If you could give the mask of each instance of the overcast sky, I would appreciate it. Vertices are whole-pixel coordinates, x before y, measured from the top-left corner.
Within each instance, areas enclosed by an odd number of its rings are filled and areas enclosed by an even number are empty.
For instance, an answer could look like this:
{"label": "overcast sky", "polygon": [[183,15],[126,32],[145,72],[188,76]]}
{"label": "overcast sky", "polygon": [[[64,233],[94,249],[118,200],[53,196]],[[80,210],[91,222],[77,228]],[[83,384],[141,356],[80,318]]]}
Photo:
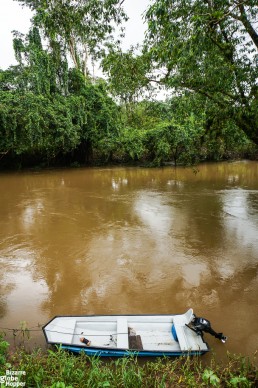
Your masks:
{"label": "overcast sky", "polygon": [[[27,33],[30,25],[31,12],[27,7],[23,7],[18,3],[12,0],[0,0],[0,69],[6,69],[11,65],[16,63],[14,56],[12,44],[12,30],[16,30],[23,33]],[[125,41],[123,46],[128,48],[132,45],[139,43],[143,40],[145,27],[144,26],[142,16],[151,0],[125,0],[124,7],[130,19],[126,25],[126,34]]]}

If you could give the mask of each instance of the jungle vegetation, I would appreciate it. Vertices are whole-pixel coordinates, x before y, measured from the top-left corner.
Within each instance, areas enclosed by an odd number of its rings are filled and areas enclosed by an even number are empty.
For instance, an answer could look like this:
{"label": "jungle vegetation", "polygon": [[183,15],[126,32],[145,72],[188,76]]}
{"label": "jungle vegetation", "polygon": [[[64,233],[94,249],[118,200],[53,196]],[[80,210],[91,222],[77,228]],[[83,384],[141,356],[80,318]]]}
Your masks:
{"label": "jungle vegetation", "polygon": [[[17,63],[4,70],[0,68],[0,164],[1,168],[31,166],[76,165],[130,162],[157,165],[168,163],[194,164],[206,160],[216,160],[258,156],[258,36],[257,29],[258,7],[256,0],[152,0],[145,14],[146,34],[143,44],[124,51],[121,44],[124,24],[127,20],[122,0],[15,0],[33,11],[30,29],[26,35],[13,31],[13,46]],[[103,76],[97,78],[93,66],[98,63],[101,67]],[[166,99],[157,98],[161,90],[166,92]]]}

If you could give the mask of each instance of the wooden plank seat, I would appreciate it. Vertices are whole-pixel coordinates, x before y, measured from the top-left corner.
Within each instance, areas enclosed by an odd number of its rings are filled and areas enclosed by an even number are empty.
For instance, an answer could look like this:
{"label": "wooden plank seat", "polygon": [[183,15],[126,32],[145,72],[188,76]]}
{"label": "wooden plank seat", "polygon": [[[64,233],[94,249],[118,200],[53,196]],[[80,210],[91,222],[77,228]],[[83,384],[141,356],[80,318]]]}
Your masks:
{"label": "wooden plank seat", "polygon": [[128,326],[127,319],[123,317],[118,317],[117,322],[117,348],[127,349],[129,348],[128,331]]}

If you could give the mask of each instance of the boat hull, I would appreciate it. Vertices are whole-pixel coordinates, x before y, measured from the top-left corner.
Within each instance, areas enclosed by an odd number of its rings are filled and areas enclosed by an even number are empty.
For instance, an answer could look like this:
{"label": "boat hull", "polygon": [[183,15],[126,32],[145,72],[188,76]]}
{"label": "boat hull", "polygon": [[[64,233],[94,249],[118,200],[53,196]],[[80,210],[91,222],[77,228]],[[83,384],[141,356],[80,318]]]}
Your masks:
{"label": "boat hull", "polygon": [[193,310],[189,309],[185,314],[163,315],[118,315],[100,316],[96,315],[86,316],[59,316],[55,317],[43,327],[43,331],[48,344],[56,345],[77,354],[83,352],[89,356],[112,357],[136,356],[139,357],[158,357],[163,356],[170,357],[203,355],[209,351],[209,348],[203,337],[190,330],[187,324],[193,319]]}
{"label": "boat hull", "polygon": [[61,349],[67,350],[73,353],[78,354],[84,353],[88,356],[105,357],[169,357],[192,356],[200,356],[210,351],[209,350],[197,351],[189,351],[185,352],[181,351],[165,351],[161,352],[157,351],[136,351],[112,349],[95,349],[92,347],[87,348],[77,347],[66,345],[61,345]]}

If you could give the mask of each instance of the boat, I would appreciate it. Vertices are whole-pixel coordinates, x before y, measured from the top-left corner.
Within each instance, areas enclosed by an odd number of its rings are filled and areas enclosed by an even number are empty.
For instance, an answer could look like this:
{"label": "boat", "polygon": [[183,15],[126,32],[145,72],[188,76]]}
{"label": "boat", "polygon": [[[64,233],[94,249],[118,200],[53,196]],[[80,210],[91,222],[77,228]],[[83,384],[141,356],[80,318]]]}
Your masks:
{"label": "boat", "polygon": [[121,357],[131,355],[137,355],[137,357],[152,357],[165,356],[169,357],[185,355],[203,355],[209,351],[209,347],[203,337],[203,331],[208,332],[224,342],[227,338],[221,333],[217,333],[211,329],[210,322],[202,318],[198,318],[193,314],[193,310],[191,307],[186,313],[170,315],[169,314],[157,315],[103,315],[67,316],[57,316],[50,320],[43,328],[44,335],[48,344],[57,345],[74,353],[85,352],[88,356],[115,357]]}

